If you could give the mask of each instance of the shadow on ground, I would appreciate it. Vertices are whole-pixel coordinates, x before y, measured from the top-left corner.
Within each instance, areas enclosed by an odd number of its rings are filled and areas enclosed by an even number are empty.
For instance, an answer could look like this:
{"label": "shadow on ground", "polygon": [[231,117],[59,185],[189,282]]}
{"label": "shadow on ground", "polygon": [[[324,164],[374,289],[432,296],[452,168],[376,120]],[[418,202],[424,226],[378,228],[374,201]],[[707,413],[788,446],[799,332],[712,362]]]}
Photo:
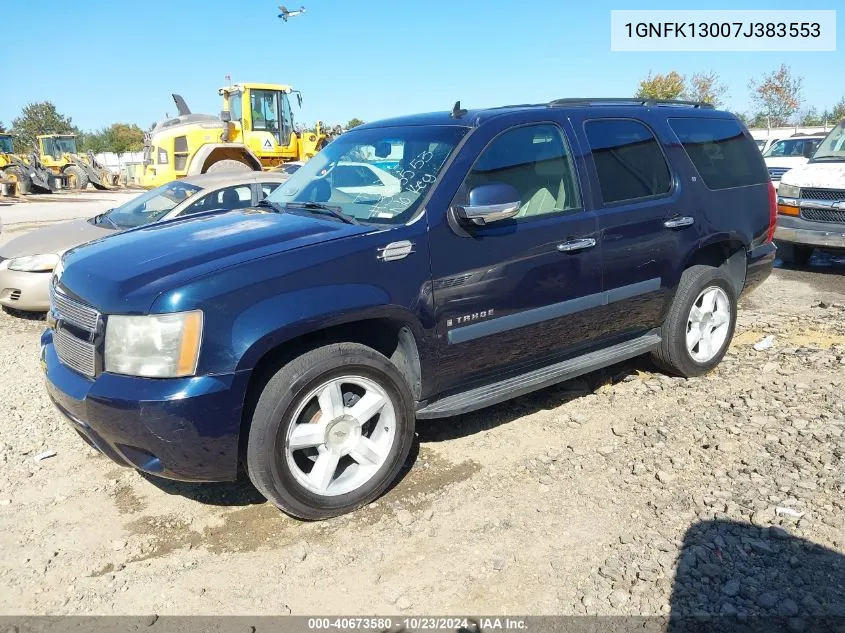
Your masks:
{"label": "shadow on ground", "polygon": [[668,631],[675,633],[724,631],[737,632],[845,632],[845,556],[825,547],[792,535],[782,527],[761,527],[732,521],[714,520],[694,524],[685,534],[672,590],[671,609]]}

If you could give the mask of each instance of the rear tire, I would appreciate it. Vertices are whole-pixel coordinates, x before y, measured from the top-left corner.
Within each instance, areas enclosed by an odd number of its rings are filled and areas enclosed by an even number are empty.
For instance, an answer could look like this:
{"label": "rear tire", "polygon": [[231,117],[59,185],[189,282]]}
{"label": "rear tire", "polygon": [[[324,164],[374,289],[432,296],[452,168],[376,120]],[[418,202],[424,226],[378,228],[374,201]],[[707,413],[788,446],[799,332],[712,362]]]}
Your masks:
{"label": "rear tire", "polygon": [[812,246],[797,244],[789,242],[777,242],[777,256],[785,263],[802,266],[806,266],[811,258],[814,250]]}
{"label": "rear tire", "polygon": [[712,370],[722,359],[728,348],[735,329],[737,309],[737,297],[731,280],[722,269],[697,264],[684,271],[670,310],[661,329],[661,343],[658,349],[651,355],[656,365],[668,373],[684,377],[700,376]]}
{"label": "rear tire", "polygon": [[288,514],[306,520],[325,519],[355,510],[379,497],[396,478],[409,453],[414,437],[415,413],[413,397],[403,375],[385,356],[368,347],[355,343],[337,343],[318,348],[301,355],[280,369],[267,383],[258,399],[248,437],[247,452],[247,470],[254,485],[269,501]]}
{"label": "rear tire", "polygon": [[10,179],[16,181],[16,190],[18,195],[25,195],[30,193],[32,189],[32,183],[28,174],[24,172],[18,167],[10,167],[5,170],[5,176]]}
{"label": "rear tire", "polygon": [[64,173],[67,177],[68,189],[76,191],[77,190],[85,190],[89,183],[88,175],[86,173],[82,168],[76,165],[69,165],[64,171]]}
{"label": "rear tire", "polygon": [[229,159],[225,159],[214,163],[207,168],[205,173],[226,172],[253,171],[249,165],[237,160]]}

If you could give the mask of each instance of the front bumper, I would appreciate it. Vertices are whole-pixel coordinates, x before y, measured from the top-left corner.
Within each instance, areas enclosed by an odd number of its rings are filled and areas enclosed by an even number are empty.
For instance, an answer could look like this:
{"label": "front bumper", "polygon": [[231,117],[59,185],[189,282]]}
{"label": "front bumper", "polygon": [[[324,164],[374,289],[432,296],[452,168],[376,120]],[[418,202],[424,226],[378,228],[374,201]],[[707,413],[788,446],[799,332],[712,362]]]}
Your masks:
{"label": "front bumper", "polygon": [[783,215],[779,215],[774,239],[781,241],[824,248],[839,249],[845,249],[845,224],[810,221],[802,218]]}
{"label": "front bumper", "polygon": [[49,283],[52,272],[30,272],[14,271],[3,268],[0,272],[0,305],[24,311],[45,312],[49,309]]}
{"label": "front bumper", "polygon": [[74,371],[59,361],[52,340],[52,330],[47,330],[42,336],[42,361],[46,374],[46,387],[51,400],[85,441],[117,463],[165,478],[187,481],[231,481],[237,478],[241,414],[250,372],[174,379],[148,379],[104,373],[92,380]]}

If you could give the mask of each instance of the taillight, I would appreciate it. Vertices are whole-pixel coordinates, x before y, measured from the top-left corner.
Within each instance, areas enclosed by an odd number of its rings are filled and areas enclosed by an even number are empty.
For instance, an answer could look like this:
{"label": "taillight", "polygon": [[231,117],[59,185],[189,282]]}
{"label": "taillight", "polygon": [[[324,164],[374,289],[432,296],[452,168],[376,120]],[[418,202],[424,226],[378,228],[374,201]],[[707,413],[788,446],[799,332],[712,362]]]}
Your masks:
{"label": "taillight", "polygon": [[777,202],[777,193],[771,181],[769,184],[769,226],[766,239],[766,243],[773,241],[776,226],[778,209]]}

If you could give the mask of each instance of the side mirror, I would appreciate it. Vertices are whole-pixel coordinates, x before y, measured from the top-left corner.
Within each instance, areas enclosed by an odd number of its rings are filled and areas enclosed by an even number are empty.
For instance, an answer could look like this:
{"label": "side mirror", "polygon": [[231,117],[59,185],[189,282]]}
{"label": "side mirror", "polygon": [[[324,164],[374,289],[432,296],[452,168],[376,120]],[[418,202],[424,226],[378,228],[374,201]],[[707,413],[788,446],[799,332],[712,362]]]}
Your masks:
{"label": "side mirror", "polygon": [[521,202],[519,193],[513,186],[502,183],[492,183],[474,187],[469,194],[469,204],[464,206],[458,206],[454,209],[458,219],[464,222],[482,226],[495,222],[515,217],[520,210]]}
{"label": "side mirror", "polygon": [[220,116],[219,117],[222,122],[226,123],[231,122],[232,118],[231,116],[231,112],[226,110],[224,110],[220,112]]}

